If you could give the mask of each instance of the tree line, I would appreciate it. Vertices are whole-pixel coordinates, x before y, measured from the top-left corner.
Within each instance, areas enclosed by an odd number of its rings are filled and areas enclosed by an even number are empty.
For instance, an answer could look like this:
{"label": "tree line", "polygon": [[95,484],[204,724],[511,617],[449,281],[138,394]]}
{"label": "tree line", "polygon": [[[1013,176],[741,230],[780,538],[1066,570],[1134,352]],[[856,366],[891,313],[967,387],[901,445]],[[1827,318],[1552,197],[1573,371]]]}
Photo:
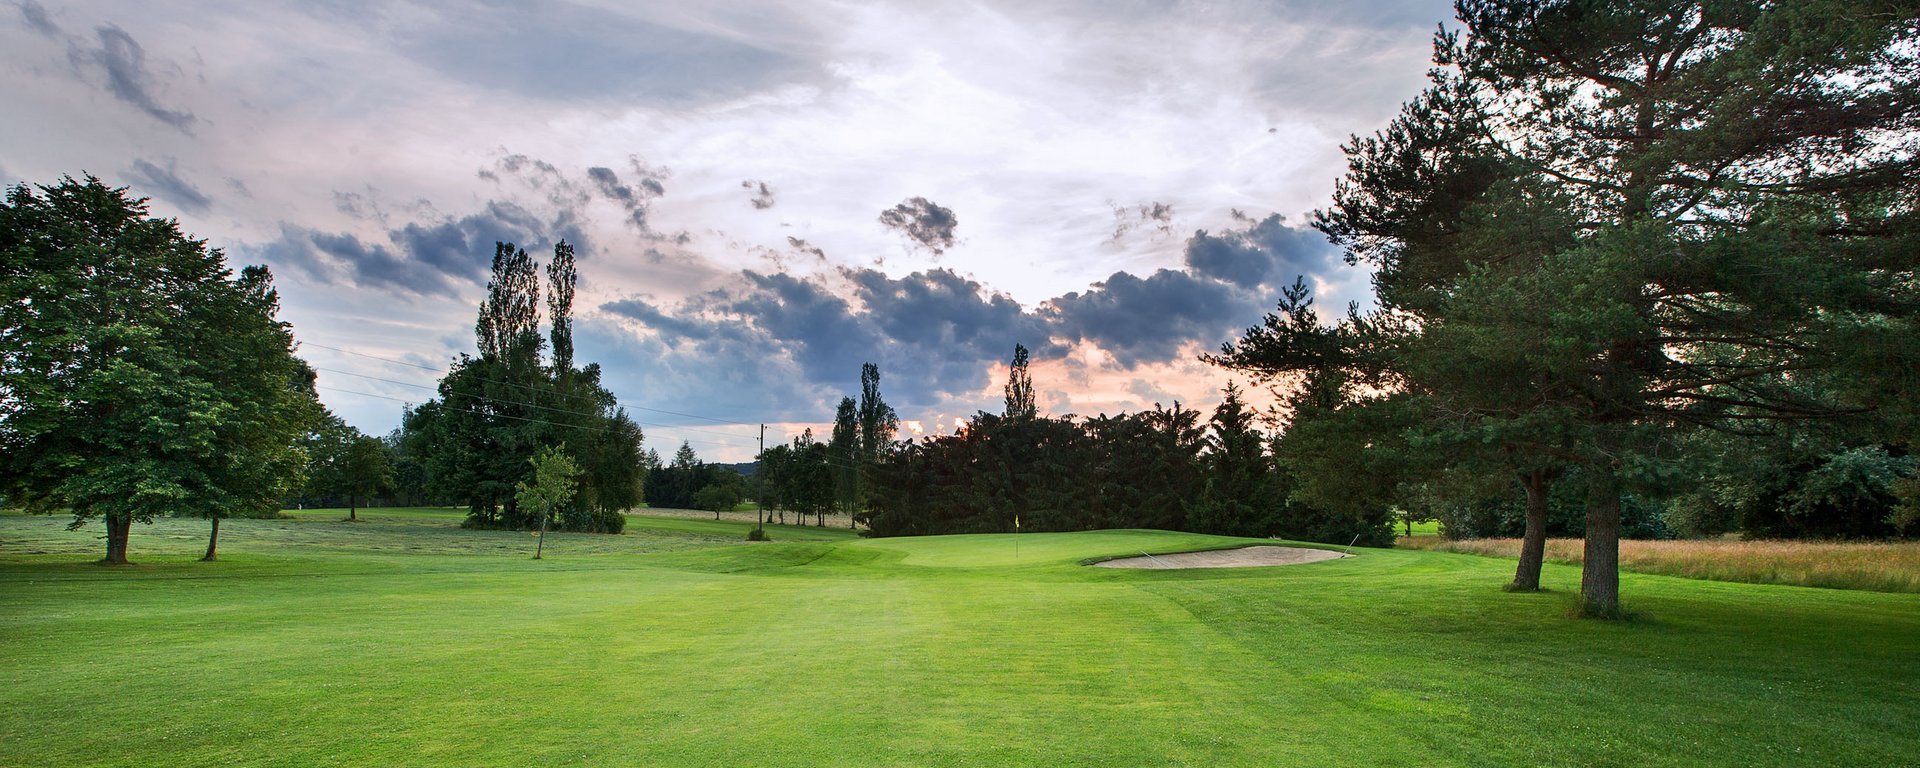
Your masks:
{"label": "tree line", "polygon": [[861,397],[841,400],[831,438],[823,444],[808,433],[760,454],[770,508],[791,508],[803,515],[841,512],[866,525],[871,536],[1147,528],[1377,545],[1392,543],[1389,512],[1385,507],[1318,507],[1296,503],[1289,492],[1298,481],[1278,459],[1288,443],[1257,428],[1258,418],[1231,384],[1209,420],[1177,403],[1141,412],[1083,418],[1041,415],[1035,401],[1028,349],[1016,344],[1000,413],[977,413],[953,434],[895,441],[898,418],[879,396],[880,370],[870,363],[863,367]]}

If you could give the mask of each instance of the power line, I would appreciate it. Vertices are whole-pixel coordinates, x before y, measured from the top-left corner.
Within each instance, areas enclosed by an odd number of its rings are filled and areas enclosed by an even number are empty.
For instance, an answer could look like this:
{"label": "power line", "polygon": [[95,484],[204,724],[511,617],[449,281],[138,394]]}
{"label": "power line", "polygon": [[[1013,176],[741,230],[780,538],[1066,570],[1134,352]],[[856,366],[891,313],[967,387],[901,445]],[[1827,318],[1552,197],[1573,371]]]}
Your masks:
{"label": "power line", "polygon": [[[565,424],[544,420],[499,413],[489,413],[444,403],[443,407],[457,411],[490,418],[500,418],[565,428],[604,433],[613,431],[603,428]],[[390,396],[352,390],[329,385],[316,384],[316,388],[346,394],[387,400],[412,405],[412,401]],[[712,441],[682,438],[683,442],[696,443],[724,448],[736,448],[740,446]],[[670,425],[646,425],[672,430],[677,428]],[[645,424],[640,421],[635,424]]]}
{"label": "power line", "polygon": [[[553,407],[529,402],[494,397],[463,392],[452,392],[457,395],[487,403],[515,405],[573,416],[598,418],[600,414]],[[311,366],[314,370],[372,380],[397,385],[438,392],[437,387],[318,366]],[[750,437],[678,425],[661,424],[634,420],[636,424],[667,429],[686,431],[715,435],[735,440],[752,441]]]}

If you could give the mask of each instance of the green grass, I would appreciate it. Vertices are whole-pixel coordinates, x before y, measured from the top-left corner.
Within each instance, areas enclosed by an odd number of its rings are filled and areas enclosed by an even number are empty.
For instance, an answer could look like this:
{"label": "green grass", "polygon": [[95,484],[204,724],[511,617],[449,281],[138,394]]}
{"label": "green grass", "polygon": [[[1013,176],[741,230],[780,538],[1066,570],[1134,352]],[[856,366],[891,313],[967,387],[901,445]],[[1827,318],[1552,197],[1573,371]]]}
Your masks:
{"label": "green grass", "polygon": [[1607,623],[1566,619],[1578,571],[1549,565],[1546,594],[1506,594],[1507,561],[1431,551],[1363,550],[1360,557],[1282,568],[1182,572],[1083,568],[1087,558],[1218,547],[1233,539],[1149,531],[858,540],[842,529],[772,527],[773,544],[745,544],[746,523],[635,517],[626,536],[559,535],[548,541],[550,560],[531,561],[527,534],[459,530],[457,510],[371,511],[356,525],[329,511],[223,525],[223,561],[197,564],[206,524],[179,520],[134,529],[131,569],[96,567],[99,528],[65,533],[60,518],[0,517],[0,765],[759,765],[1409,765],[1902,765],[1920,753],[1920,596],[1709,582],[1628,573],[1622,581],[1635,622]]}

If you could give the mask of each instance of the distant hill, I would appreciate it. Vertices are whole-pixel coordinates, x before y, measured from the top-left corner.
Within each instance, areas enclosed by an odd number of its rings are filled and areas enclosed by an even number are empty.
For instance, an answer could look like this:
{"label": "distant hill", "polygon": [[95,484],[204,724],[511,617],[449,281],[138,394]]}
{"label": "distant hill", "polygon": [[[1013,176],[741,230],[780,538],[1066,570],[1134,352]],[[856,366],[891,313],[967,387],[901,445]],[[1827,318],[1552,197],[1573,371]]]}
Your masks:
{"label": "distant hill", "polygon": [[757,461],[753,462],[733,463],[722,463],[714,462],[710,464],[713,466],[730,469],[744,476],[751,477],[755,475],[757,471],[758,465]]}

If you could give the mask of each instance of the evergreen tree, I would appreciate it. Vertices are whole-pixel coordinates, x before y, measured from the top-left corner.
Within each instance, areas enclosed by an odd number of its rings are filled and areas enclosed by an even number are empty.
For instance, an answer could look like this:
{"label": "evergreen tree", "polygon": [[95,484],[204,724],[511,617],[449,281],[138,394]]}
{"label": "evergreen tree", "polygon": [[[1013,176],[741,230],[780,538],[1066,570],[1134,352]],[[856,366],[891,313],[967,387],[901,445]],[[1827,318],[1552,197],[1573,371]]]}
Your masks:
{"label": "evergreen tree", "polygon": [[1271,464],[1265,453],[1266,440],[1254,426],[1254,415],[1246,406],[1236,385],[1229,381],[1220,405],[1215,408],[1209,427],[1203,459],[1205,480],[1200,502],[1188,517],[1188,530],[1226,535],[1255,536],[1271,533],[1259,528],[1271,491]]}
{"label": "evergreen tree", "polygon": [[[1377,271],[1381,311],[1324,334],[1302,333],[1281,370],[1335,372],[1425,400],[1428,414],[1407,427],[1440,444],[1492,446],[1466,462],[1522,476],[1533,508],[1553,476],[1576,469],[1588,496],[1582,602],[1592,615],[1619,613],[1617,558],[1623,496],[1656,479],[1674,426],[1749,431],[1772,422],[1831,417],[1895,402],[1899,375],[1867,362],[1860,349],[1907,349],[1919,301],[1913,281],[1915,212],[1903,199],[1917,172],[1910,135],[1920,96],[1913,72],[1920,28],[1912,7],[1888,3],[1461,1],[1456,6],[1465,29],[1437,37],[1434,85],[1383,134],[1349,145],[1350,173],[1318,225]],[[1799,383],[1848,368],[1860,387],[1808,388]],[[1526,587],[1526,569],[1538,559],[1526,557],[1514,584]]]}

